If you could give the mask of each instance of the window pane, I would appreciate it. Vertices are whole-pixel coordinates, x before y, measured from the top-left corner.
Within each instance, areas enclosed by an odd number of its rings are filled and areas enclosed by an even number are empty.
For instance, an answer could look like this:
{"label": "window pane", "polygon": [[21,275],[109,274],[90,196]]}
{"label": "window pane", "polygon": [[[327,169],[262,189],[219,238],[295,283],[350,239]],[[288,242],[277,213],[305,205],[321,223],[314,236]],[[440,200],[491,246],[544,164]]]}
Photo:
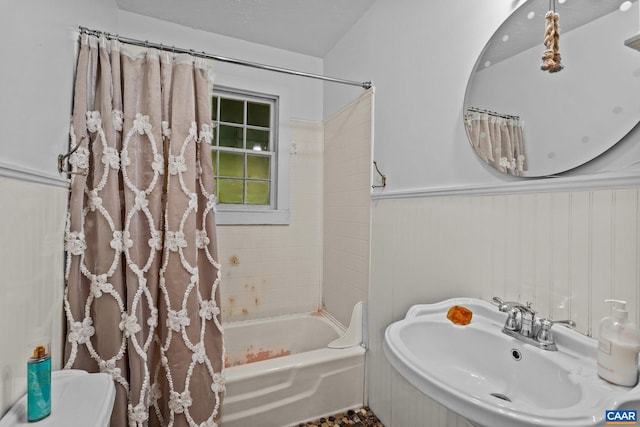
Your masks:
{"label": "window pane", "polygon": [[218,119],[217,115],[218,105],[218,97],[214,96],[212,98],[212,107],[211,112],[212,110],[212,115],[211,117],[213,121],[217,121]]}
{"label": "window pane", "polygon": [[219,179],[219,190],[218,199],[220,203],[242,204],[244,202],[243,197],[244,190],[243,185],[243,180],[225,179]]}
{"label": "window pane", "polygon": [[247,129],[247,149],[258,151],[269,151],[269,131],[258,130],[252,129]]}
{"label": "window pane", "polygon": [[219,176],[231,177],[235,177],[244,178],[244,154],[228,153],[220,152],[219,157]]}
{"label": "window pane", "polygon": [[219,130],[220,134],[219,145],[223,147],[243,148],[243,128],[236,127],[223,125],[220,125]]}
{"label": "window pane", "polygon": [[276,147],[277,127],[273,122],[277,114],[277,99],[272,100],[269,96],[254,96],[248,93],[221,90],[215,92],[211,99],[211,121],[213,132],[211,153],[214,175],[214,191],[221,205],[247,206],[249,211],[257,211],[270,206],[275,195],[270,188],[276,184]]}
{"label": "window pane", "polygon": [[250,125],[265,127],[270,127],[270,105],[260,103],[248,102],[247,107],[247,124]]}
{"label": "window pane", "polygon": [[268,181],[246,181],[247,189],[246,204],[263,205],[270,205],[270,187]]}
{"label": "window pane", "polygon": [[264,179],[270,179],[270,158],[266,156],[247,155],[247,178]]}
{"label": "window pane", "polygon": [[243,101],[221,98],[220,107],[220,120],[225,122],[244,124],[244,103]]}

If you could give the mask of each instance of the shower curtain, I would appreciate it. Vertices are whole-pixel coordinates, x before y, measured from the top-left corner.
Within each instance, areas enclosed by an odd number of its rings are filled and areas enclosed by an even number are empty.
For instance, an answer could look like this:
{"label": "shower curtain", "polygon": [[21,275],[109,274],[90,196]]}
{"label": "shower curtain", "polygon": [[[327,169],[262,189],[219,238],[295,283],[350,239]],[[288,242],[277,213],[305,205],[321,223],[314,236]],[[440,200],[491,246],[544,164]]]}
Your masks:
{"label": "shower curtain", "polygon": [[481,112],[467,110],[465,117],[465,124],[472,147],[485,162],[504,173],[520,176],[527,170],[527,164],[524,147],[523,122],[518,118],[498,116]]}
{"label": "shower curtain", "polygon": [[65,238],[66,263],[66,286],[64,304],[66,318],[65,367],[110,374],[118,389],[111,426],[218,426],[224,390],[222,329],[219,306],[220,267],[217,261],[212,166],[209,146],[212,136],[211,120],[210,73],[201,59],[149,49],[135,58],[120,51],[118,41],[82,34],[75,80],[73,115],[70,131],[72,149],[79,145],[69,160],[73,172]]}

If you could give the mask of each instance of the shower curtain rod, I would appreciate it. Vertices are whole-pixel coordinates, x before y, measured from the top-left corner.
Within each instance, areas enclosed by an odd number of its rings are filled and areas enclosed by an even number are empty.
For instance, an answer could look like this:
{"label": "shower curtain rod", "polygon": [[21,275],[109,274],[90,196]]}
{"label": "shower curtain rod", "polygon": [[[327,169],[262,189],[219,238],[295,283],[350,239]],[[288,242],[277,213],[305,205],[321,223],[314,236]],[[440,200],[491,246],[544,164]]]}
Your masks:
{"label": "shower curtain rod", "polygon": [[467,108],[467,110],[468,111],[476,112],[485,113],[492,116],[504,118],[509,119],[514,119],[519,120],[521,116],[504,114],[484,109],[482,109],[475,107],[471,107]]}
{"label": "shower curtain rod", "polygon": [[191,49],[178,48],[173,46],[168,46],[161,44],[125,37],[115,34],[89,29],[85,27],[79,26],[80,33],[98,36],[103,35],[109,39],[115,39],[123,43],[139,46],[153,48],[164,51],[170,51],[174,53],[183,53],[202,58],[265,70],[304,77],[361,87],[365,89],[369,89],[373,86],[371,81],[359,82],[299,71],[258,63],[242,60],[216,55],[209,54],[205,52],[198,52]]}

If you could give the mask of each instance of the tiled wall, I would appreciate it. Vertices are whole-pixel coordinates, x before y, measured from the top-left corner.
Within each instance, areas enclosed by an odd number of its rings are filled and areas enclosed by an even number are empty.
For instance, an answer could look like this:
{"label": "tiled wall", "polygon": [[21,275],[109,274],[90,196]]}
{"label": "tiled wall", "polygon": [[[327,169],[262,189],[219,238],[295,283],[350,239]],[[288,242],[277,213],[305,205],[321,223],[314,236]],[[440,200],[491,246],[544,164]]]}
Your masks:
{"label": "tiled wall", "polygon": [[373,91],[368,91],[355,101],[325,121],[324,198],[323,294],[323,302],[328,312],[345,325],[349,324],[352,307],[359,301],[367,300],[369,289],[369,265],[370,215],[372,123]]}
{"label": "tiled wall", "polygon": [[580,332],[597,336],[598,320],[610,311],[603,299],[613,297],[627,301],[631,319],[640,322],[640,189],[628,189],[487,196],[417,198],[373,201],[372,282],[370,302],[370,346],[369,383],[370,405],[388,426],[461,427],[465,425],[461,418],[445,410],[412,387],[389,366],[382,349],[382,338],[386,325],[401,318],[412,304],[434,302],[455,296],[469,296],[490,300],[495,295],[508,300],[531,301],[539,314],[557,319],[574,319]]}
{"label": "tiled wall", "polygon": [[68,189],[39,184],[29,183],[7,178],[0,178],[0,227],[2,238],[0,250],[0,375],[2,382],[0,389],[0,417],[26,390],[26,362],[32,351],[33,340],[43,335],[51,339],[53,370],[61,367],[63,335],[62,303],[64,288],[63,256],[64,228]]}
{"label": "tiled wall", "polygon": [[217,227],[219,255],[222,266],[221,305],[224,322],[319,310],[321,303],[322,241],[322,199],[323,127],[322,123],[303,121],[292,121],[290,128],[290,224],[286,226],[221,226]]}

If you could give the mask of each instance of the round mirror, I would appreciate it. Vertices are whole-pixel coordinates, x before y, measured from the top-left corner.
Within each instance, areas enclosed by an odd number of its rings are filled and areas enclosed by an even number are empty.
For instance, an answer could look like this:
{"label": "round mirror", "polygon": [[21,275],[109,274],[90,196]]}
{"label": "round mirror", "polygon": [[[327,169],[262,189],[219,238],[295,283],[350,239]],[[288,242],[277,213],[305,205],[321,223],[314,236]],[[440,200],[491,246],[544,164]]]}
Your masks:
{"label": "round mirror", "polygon": [[[528,0],[515,10],[490,39],[476,63],[467,86],[464,103],[464,120],[469,142],[480,158],[501,172],[524,177],[548,176],[572,169],[597,157],[624,137],[640,121],[640,52],[624,43],[638,33],[639,23],[638,1],[606,0],[568,0],[564,1]],[[563,68],[555,73],[541,70],[547,11],[553,2],[559,17],[559,54]]]}

